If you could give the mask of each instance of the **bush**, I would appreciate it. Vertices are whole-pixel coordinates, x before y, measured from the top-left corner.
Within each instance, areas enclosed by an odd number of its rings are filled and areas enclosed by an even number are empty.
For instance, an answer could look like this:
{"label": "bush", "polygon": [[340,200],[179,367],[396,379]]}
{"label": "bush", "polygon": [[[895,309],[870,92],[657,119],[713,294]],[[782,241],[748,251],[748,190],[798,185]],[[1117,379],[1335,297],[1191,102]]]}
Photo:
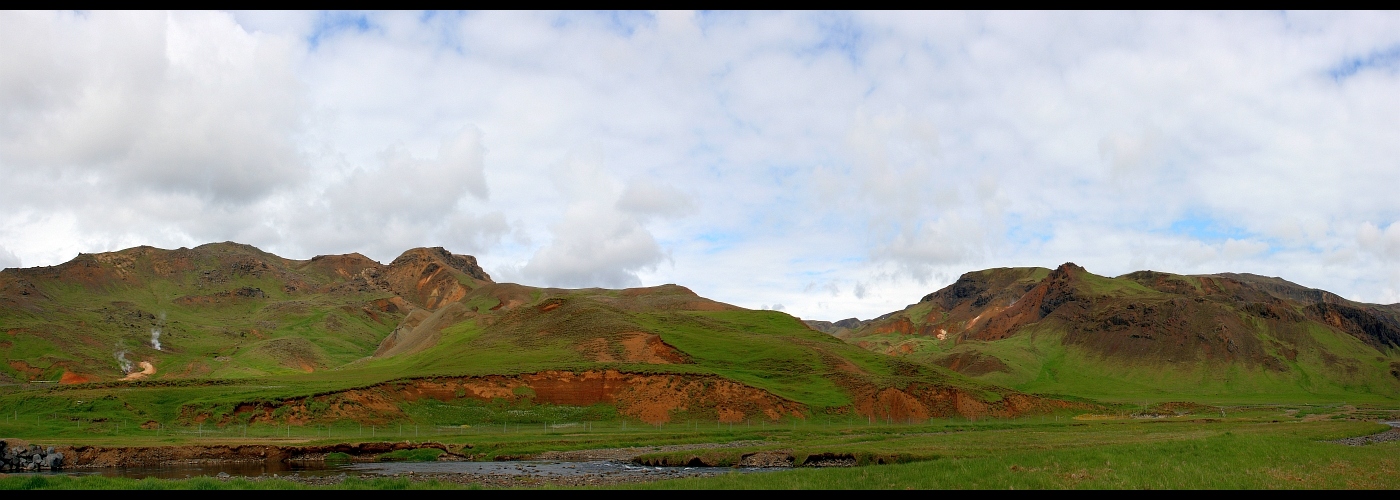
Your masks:
{"label": "bush", "polygon": [[444,454],[443,450],[432,448],[420,448],[416,449],[397,450],[392,452],[379,455],[378,461],[395,461],[418,462],[436,461],[440,455]]}

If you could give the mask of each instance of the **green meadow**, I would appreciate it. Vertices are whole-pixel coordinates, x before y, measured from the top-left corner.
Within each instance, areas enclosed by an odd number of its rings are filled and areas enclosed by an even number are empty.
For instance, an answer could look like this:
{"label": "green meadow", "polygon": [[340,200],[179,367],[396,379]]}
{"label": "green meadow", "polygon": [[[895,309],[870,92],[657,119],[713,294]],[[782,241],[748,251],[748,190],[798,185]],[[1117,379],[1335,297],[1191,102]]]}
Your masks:
{"label": "green meadow", "polygon": [[[1001,398],[995,388],[941,368],[876,354],[807,328],[788,314],[763,311],[679,312],[622,315],[606,308],[594,307],[580,313],[633,323],[629,328],[655,332],[668,344],[688,354],[690,364],[603,363],[587,359],[572,347],[577,339],[561,337],[521,346],[513,332],[492,331],[469,319],[444,329],[437,344],[418,353],[350,363],[341,367],[309,373],[287,372],[255,378],[221,378],[164,379],[43,387],[0,392],[0,428],[38,437],[97,432],[122,426],[129,431],[143,425],[186,431],[191,426],[190,415],[204,412],[223,423],[239,403],[294,399],[401,380],[420,378],[530,373],[545,370],[618,370],[632,373],[718,375],[803,404],[817,417],[851,404],[849,389],[836,385],[830,376],[843,362],[857,367],[870,383],[895,387],[918,381],[956,384],[992,400]],[[446,426],[616,420],[615,408],[604,406],[576,408],[536,405],[526,398],[512,402],[459,399],[448,401],[424,400],[404,404],[393,425]],[[319,424],[334,434],[338,427],[357,427],[356,422],[325,422],[292,425],[294,433]],[[220,431],[211,422],[202,431]],[[325,409],[309,404],[312,414]]]}
{"label": "green meadow", "polygon": [[1328,342],[1332,352],[1341,352],[1367,366],[1365,371],[1346,371],[1328,366],[1316,352],[1299,353],[1297,360],[1289,362],[1289,371],[1282,372],[1240,365],[1205,362],[1167,363],[1156,361],[1135,362],[1128,360],[1108,358],[1062,342],[1063,333],[1051,325],[1029,327],[1011,338],[994,341],[966,340],[954,345],[931,339],[892,334],[873,335],[860,340],[890,345],[909,343],[917,346],[905,359],[922,362],[957,353],[974,353],[994,356],[1006,366],[1005,370],[979,374],[977,380],[1026,392],[1051,395],[1070,395],[1104,401],[1151,403],[1184,400],[1211,403],[1303,403],[1319,401],[1396,402],[1395,381],[1386,371],[1396,354],[1384,355],[1354,339],[1311,331],[1319,342]]}
{"label": "green meadow", "polygon": [[[722,466],[754,452],[778,452],[793,457],[797,467],[772,472],[723,474],[718,476],[608,486],[645,489],[1267,489],[1400,488],[1400,440],[1351,447],[1329,441],[1378,433],[1388,427],[1359,419],[1400,416],[1400,409],[1361,405],[1204,406],[1183,415],[1148,418],[1145,414],[1059,415],[1013,419],[974,420],[941,419],[918,425],[867,424],[832,419],[776,425],[719,426],[695,422],[670,424],[661,427],[608,425],[591,428],[556,429],[524,426],[505,432],[434,436],[438,441],[495,455],[521,457],[552,450],[658,446],[668,444],[741,442],[739,447],[641,454],[642,462],[680,464],[699,458]],[[2,489],[301,489],[308,485],[271,479],[229,479],[141,480],[87,476],[9,476],[0,479]],[[348,478],[330,489],[424,489],[478,487],[400,477],[372,479]],[[832,456],[857,458],[858,467],[803,468],[807,461]],[[216,443],[226,438],[183,435],[168,439],[173,443]],[[316,439],[295,436],[291,439],[266,437],[258,442],[311,443]],[[384,459],[427,459],[406,453]],[[110,437],[114,442],[138,439]]]}
{"label": "green meadow", "polygon": [[1023,428],[965,433],[958,438],[912,437],[889,439],[878,443],[882,452],[907,447],[927,453],[926,459],[897,464],[825,469],[803,469],[761,474],[729,474],[717,477],[670,480],[629,486],[644,489],[1294,489],[1394,489],[1400,486],[1400,442],[1351,447],[1321,441],[1382,430],[1376,424],[1330,423],[1316,424],[1101,424],[1073,429]]}

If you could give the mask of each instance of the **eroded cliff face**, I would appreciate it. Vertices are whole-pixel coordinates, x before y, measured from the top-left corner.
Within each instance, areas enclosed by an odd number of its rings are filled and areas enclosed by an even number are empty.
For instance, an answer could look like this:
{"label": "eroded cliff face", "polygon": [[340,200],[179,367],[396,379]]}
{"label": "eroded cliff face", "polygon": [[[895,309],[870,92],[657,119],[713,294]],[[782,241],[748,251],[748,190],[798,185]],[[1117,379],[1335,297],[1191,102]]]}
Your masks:
{"label": "eroded cliff face", "polygon": [[876,421],[919,423],[934,418],[960,417],[973,419],[990,417],[1003,418],[1013,418],[1025,415],[1046,414],[1065,409],[1089,409],[1098,407],[1091,404],[1051,399],[1018,393],[1009,393],[997,400],[992,401],[961,388],[923,384],[911,384],[903,388],[890,387],[879,389],[871,388],[858,392],[854,409],[856,413]]}
{"label": "eroded cliff face", "polygon": [[620,414],[653,424],[669,422],[675,414],[682,413],[692,417],[713,418],[723,422],[738,422],[753,418],[776,420],[785,417],[805,418],[809,410],[803,405],[774,395],[768,392],[715,376],[687,374],[643,374],[604,369],[578,372],[552,371],[509,376],[445,377],[390,383],[310,397],[270,402],[252,402],[236,405],[233,414],[219,417],[191,410],[181,417],[197,424],[212,419],[225,423],[232,421],[306,423],[347,419],[365,422],[389,422],[403,417],[400,404],[426,399],[445,401],[460,399],[512,402],[527,400],[537,404],[588,406],[599,404],[615,405]]}
{"label": "eroded cliff face", "polygon": [[[269,402],[249,402],[236,405],[231,415],[216,415],[189,410],[180,417],[190,423],[273,422],[299,425],[338,420],[353,420],[369,423],[386,423],[403,418],[402,404],[427,399],[446,401],[467,399],[485,402],[515,402],[527,400],[535,404],[586,406],[601,404],[615,405],[619,414],[654,424],[669,422],[678,415],[728,422],[741,422],[753,419],[775,421],[785,418],[809,418],[812,410],[804,405],[734,381],[710,375],[629,373],[615,370],[551,371],[508,376],[448,377],[402,381],[308,397]],[[935,418],[1013,417],[1073,408],[1093,408],[1097,406],[1038,397],[1007,391],[1003,394],[979,393],[951,386],[915,382],[902,387],[880,387],[849,376],[842,383],[852,388],[853,405],[826,410],[838,413],[849,412],[879,421],[920,422]]]}
{"label": "eroded cliff face", "polygon": [[389,264],[384,271],[384,280],[394,293],[419,306],[432,310],[461,299],[471,290],[483,284],[492,283],[490,276],[479,266],[474,256],[453,254],[441,247],[411,249],[405,252]]}

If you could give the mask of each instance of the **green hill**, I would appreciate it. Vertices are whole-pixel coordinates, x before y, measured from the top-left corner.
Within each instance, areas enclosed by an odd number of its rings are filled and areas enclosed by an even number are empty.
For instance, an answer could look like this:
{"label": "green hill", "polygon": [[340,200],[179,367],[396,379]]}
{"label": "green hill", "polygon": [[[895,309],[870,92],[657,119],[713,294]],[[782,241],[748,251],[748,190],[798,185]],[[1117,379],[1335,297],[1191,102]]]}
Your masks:
{"label": "green hill", "polygon": [[312,371],[342,365],[368,355],[408,312],[459,297],[490,279],[470,257],[452,255],[440,249],[413,249],[386,267],[358,254],[319,257],[306,261],[284,259],[245,245],[225,243],[171,251],[142,247],[104,254],[84,254],[60,266],[0,271],[0,326],[6,334],[0,344],[8,362],[0,370],[16,380],[98,381],[120,379],[144,361],[157,368],[151,379],[203,377],[227,379]]}
{"label": "green hill", "polygon": [[1298,401],[1392,400],[1400,398],[1400,306],[1357,303],[1320,290],[1306,288],[1281,279],[1243,274],[1189,276],[1143,271],[1112,278],[1094,275],[1071,263],[1057,268],[1005,268],[966,273],[956,283],[930,294],[911,306],[871,321],[818,325],[850,342],[873,351],[946,367],[978,379],[1026,391],[1125,401],[1161,400]]}
{"label": "green hill", "polygon": [[348,420],[369,423],[408,422],[453,425],[490,422],[629,418],[656,423],[682,418],[730,421],[838,416],[867,419],[918,420],[941,416],[1010,416],[1087,405],[1031,396],[972,379],[943,368],[872,353],[814,330],[781,312],[748,310],[705,299],[678,285],[623,290],[538,288],[495,282],[471,258],[438,248],[409,250],[386,266],[357,254],[318,257],[303,261],[282,258],[245,245],[224,243],[170,251],[145,247],[81,256],[60,266],[0,271],[0,350],[8,361],[0,370],[12,383],[0,399],[0,412],[79,419],[138,421],[149,425],[279,423],[318,425]]}

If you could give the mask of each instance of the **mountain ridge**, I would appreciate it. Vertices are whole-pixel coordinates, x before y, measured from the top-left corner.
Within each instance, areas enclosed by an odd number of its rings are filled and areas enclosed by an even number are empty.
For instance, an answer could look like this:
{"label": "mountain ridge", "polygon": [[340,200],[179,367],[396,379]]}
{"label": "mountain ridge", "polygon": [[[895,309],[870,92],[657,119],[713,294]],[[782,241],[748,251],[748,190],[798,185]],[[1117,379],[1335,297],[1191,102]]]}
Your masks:
{"label": "mountain ridge", "polygon": [[[654,423],[680,417],[731,421],[857,414],[870,419],[906,421],[951,416],[1012,416],[1094,404],[1039,397],[971,379],[945,369],[872,353],[811,329],[784,312],[751,310],[707,299],[680,285],[620,289],[557,289],[494,282],[474,258],[437,247],[410,249],[386,265],[355,253],[292,260],[233,242],[170,250],[145,247],[83,255],[57,266],[0,271],[0,352],[7,357],[0,374],[11,380],[60,382],[72,398],[162,401],[154,411],[128,401],[121,411],[142,418],[182,423],[272,421],[301,424],[347,418],[368,422],[402,421],[420,411],[459,413],[463,423],[506,418],[540,404],[579,407],[568,411],[602,415],[612,412]],[[424,397],[448,406],[422,406]]]}
{"label": "mountain ridge", "polygon": [[996,268],[966,273],[952,284],[922,297],[917,303],[839,335],[843,339],[876,351],[924,360],[986,380],[1021,388],[1076,393],[1073,384],[1057,383],[1047,367],[1067,355],[1079,369],[1118,373],[1116,378],[1129,383],[1128,371],[1143,379],[1163,379],[1167,373],[1178,373],[1180,380],[1151,383],[1163,388],[1191,389],[1185,373],[1236,369],[1248,373],[1194,380],[1210,383],[1250,380],[1244,387],[1217,388],[1219,393],[1264,393],[1297,384],[1286,392],[1346,392],[1348,387],[1392,397],[1400,395],[1400,319],[1396,306],[1359,303],[1322,290],[1308,288],[1278,278],[1232,273],[1186,276],[1144,270],[1110,278],[1094,275],[1071,262],[1055,268]]}

